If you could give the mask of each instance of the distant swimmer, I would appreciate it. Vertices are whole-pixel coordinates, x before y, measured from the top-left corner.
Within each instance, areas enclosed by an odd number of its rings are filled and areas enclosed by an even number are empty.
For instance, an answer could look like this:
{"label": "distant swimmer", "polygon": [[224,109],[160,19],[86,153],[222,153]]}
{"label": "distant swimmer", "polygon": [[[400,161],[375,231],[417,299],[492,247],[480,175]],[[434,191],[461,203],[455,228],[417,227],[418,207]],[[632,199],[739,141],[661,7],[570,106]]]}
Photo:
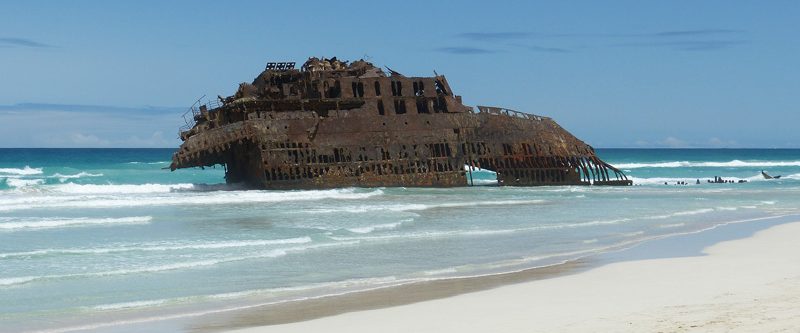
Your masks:
{"label": "distant swimmer", "polygon": [[697,186],[698,185],[700,184],[700,180],[698,178],[696,181]]}
{"label": "distant swimmer", "polygon": [[761,174],[764,178],[765,179],[780,179],[781,177],[781,175],[775,176],[771,176],[764,171],[762,169]]}

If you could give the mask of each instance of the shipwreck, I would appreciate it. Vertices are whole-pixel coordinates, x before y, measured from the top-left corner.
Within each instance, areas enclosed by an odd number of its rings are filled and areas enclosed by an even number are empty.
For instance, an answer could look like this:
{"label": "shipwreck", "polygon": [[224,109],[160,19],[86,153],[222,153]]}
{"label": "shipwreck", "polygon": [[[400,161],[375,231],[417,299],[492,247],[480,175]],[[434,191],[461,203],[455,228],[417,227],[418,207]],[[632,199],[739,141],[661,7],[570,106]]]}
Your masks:
{"label": "shipwreck", "polygon": [[310,58],[297,70],[294,62],[270,62],[262,73],[251,83],[241,83],[235,95],[208,102],[196,102],[184,115],[187,124],[178,133],[183,142],[173,157],[170,169],[223,165],[227,183],[244,183],[256,188],[275,189],[297,189],[359,186],[366,187],[389,186],[445,187],[472,185],[472,173],[477,168],[495,171],[499,185],[514,186],[559,185],[632,185],[624,173],[601,160],[592,147],[571,134],[550,118],[497,107],[464,105],[460,96],[454,94],[445,76],[436,74],[432,77],[408,77],[386,67],[387,73],[363,59],[349,63],[338,59]]}

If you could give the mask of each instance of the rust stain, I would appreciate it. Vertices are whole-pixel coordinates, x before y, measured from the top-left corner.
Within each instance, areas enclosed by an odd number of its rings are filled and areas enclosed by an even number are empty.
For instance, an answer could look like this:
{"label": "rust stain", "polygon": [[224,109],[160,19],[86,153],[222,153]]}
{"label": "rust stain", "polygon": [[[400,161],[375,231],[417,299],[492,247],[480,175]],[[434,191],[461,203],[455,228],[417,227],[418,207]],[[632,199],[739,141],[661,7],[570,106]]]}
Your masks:
{"label": "rust stain", "polygon": [[445,76],[407,77],[388,68],[389,74],[362,59],[351,63],[339,60],[310,58],[297,70],[293,62],[272,63],[251,83],[241,83],[235,95],[204,103],[198,101],[184,116],[188,124],[178,134],[184,142],[174,156],[170,169],[224,165],[227,182],[244,182],[254,187],[273,189],[319,188],[354,186],[412,186],[435,187],[467,186],[471,184],[471,173],[476,167],[496,171],[499,185],[524,186],[549,185],[631,185],[631,181],[619,170],[599,159],[591,147],[562,128],[550,118],[496,107],[478,106],[474,108],[462,104],[460,96],[454,95]]}

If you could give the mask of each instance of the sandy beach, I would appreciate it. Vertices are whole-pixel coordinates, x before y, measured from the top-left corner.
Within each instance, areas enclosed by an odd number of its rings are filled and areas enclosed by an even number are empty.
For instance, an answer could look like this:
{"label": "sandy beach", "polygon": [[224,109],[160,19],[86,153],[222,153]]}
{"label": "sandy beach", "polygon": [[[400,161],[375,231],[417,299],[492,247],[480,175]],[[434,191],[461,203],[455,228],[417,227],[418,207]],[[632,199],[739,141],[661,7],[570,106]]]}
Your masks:
{"label": "sandy beach", "polygon": [[[774,226],[746,238],[720,242],[704,248],[699,254],[687,256],[617,262],[581,270],[580,263],[546,272],[544,277],[516,277],[527,282],[506,280],[510,285],[494,287],[484,279],[470,291],[470,283],[458,294],[450,296],[445,290],[416,302],[400,300],[397,306],[384,298],[384,308],[365,310],[342,303],[342,307],[360,311],[336,314],[336,310],[314,314],[309,307],[295,309],[294,319],[284,316],[283,321],[298,321],[284,324],[254,327],[230,331],[238,333],[339,331],[344,332],[600,332],[795,332],[800,324],[800,244],[800,221]],[[239,317],[240,325],[269,315],[262,313]],[[302,321],[304,316],[313,318],[326,315],[330,316]],[[579,270],[574,274],[563,274],[572,270]]]}

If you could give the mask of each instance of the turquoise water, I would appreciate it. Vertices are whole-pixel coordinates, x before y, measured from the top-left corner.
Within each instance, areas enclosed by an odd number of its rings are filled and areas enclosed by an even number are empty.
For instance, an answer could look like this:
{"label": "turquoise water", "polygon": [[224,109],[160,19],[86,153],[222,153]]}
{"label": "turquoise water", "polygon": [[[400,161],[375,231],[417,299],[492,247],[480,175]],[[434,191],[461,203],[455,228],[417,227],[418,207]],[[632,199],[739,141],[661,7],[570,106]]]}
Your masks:
{"label": "turquoise water", "polygon": [[[540,187],[520,188],[492,186],[493,173],[478,170],[474,176],[480,186],[445,189],[393,188],[354,188],[306,191],[246,191],[224,184],[222,168],[166,171],[172,151],[168,149],[0,149],[0,332],[51,330],[66,331],[81,327],[105,327],[103,323],[125,323],[185,317],[276,302],[402,284],[421,280],[495,273],[548,265],[628,246],[656,237],[702,230],[722,224],[800,213],[800,150],[672,150],[598,149],[601,158],[627,172],[637,185],[630,187]],[[716,176],[747,183],[707,184],[707,180]],[[784,176],[778,180],[764,180],[759,171]]]}

